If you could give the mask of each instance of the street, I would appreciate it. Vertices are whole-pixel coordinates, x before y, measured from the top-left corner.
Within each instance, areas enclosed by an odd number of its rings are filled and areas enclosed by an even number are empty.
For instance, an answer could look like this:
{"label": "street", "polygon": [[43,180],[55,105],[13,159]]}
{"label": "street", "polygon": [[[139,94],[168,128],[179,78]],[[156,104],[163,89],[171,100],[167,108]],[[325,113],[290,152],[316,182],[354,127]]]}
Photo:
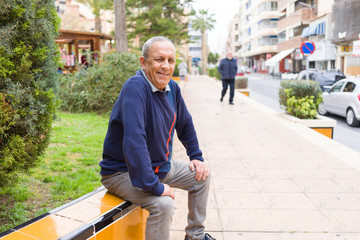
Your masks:
{"label": "street", "polygon": [[[280,106],[278,98],[278,93],[281,80],[272,78],[267,75],[263,74],[252,74],[247,74],[248,80],[248,87],[250,90],[250,97],[259,102],[277,111],[285,112]],[[360,127],[351,127],[347,125],[345,118],[340,117],[333,115],[331,115],[326,117],[328,117],[337,121],[334,131],[334,140],[356,151],[360,152]]]}

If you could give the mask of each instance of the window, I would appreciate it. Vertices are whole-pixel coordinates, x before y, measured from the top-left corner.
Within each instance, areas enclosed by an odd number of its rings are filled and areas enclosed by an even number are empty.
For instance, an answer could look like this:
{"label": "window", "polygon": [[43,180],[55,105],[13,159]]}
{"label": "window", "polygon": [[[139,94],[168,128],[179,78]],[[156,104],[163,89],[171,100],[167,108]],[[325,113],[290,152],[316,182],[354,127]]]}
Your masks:
{"label": "window", "polygon": [[333,88],[331,88],[330,92],[340,92],[341,89],[344,83],[345,82],[339,82],[341,83],[337,83]]}
{"label": "window", "polygon": [[266,36],[264,37],[260,39],[259,38],[258,45],[258,46],[271,45],[277,45],[278,41],[277,36]]}
{"label": "window", "polygon": [[277,11],[278,8],[277,3],[278,2],[272,1],[268,1],[263,3],[259,6],[259,9],[258,7],[259,12],[268,11]]}
{"label": "window", "polygon": [[279,43],[285,41],[286,39],[286,31],[283,31],[279,33],[278,36],[278,41]]}
{"label": "window", "polygon": [[353,92],[354,88],[355,90],[356,85],[355,83],[348,81],[350,82],[347,82],[344,88],[343,92]]}
{"label": "window", "polygon": [[246,9],[248,9],[251,5],[251,0],[248,0],[247,4],[246,2]]}
{"label": "window", "polygon": [[277,28],[277,20],[275,19],[265,19],[258,22],[258,28],[259,30],[263,29],[272,28]]}

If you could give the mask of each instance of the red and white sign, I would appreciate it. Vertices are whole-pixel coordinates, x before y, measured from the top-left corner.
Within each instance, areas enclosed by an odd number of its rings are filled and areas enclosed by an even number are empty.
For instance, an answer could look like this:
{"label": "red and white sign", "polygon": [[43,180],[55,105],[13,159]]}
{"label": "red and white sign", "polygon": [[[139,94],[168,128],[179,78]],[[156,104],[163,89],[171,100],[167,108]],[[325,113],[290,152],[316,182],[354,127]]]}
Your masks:
{"label": "red and white sign", "polygon": [[303,55],[307,56],[313,54],[315,50],[315,44],[311,41],[306,41],[301,44],[300,49]]}

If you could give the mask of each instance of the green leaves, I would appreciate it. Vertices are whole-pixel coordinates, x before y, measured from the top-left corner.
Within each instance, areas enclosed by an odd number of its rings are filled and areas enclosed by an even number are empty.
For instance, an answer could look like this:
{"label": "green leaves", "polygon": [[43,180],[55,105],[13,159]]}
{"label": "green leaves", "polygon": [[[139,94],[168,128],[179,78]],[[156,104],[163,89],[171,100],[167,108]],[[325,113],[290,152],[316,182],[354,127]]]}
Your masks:
{"label": "green leaves", "polygon": [[318,107],[322,100],[322,95],[321,90],[318,83],[313,81],[295,80],[283,80],[281,83],[279,93],[280,105],[284,106],[286,111],[290,114],[301,119],[315,119],[317,115],[317,111]]}
{"label": "green leaves", "polygon": [[14,182],[19,172],[25,171],[34,166],[48,144],[49,136],[57,102],[51,89],[56,90],[58,79],[57,71],[58,61],[58,51],[54,40],[57,33],[60,21],[57,16],[53,0],[2,0],[0,14],[0,120],[0,187]]}
{"label": "green leaves", "polygon": [[213,20],[214,14],[210,14],[209,16],[208,10],[201,9],[200,11],[199,9],[199,14],[192,22],[192,26],[194,30],[200,30],[203,34],[206,30],[210,30],[214,28],[214,25],[213,25],[216,21],[214,18]]}
{"label": "green leaves", "polygon": [[126,1],[128,28],[130,29],[129,34],[129,39],[134,39],[138,36],[140,36],[140,45],[142,45],[145,41],[154,36],[165,36],[172,40],[177,45],[188,41],[189,39],[187,27],[188,27],[188,22],[184,22],[184,17],[191,15],[185,12],[185,8],[192,0],[183,1],[179,0],[147,0],[145,1],[131,0]]}
{"label": "green leaves", "polygon": [[101,63],[94,63],[94,65],[64,77],[60,80],[61,88],[59,95],[61,100],[61,108],[64,110],[74,112],[89,112],[93,111],[102,112],[110,112],[117,98],[123,84],[128,78],[134,75],[137,70],[140,70],[139,60],[137,55],[125,52],[120,54],[116,53],[108,53],[103,55]]}

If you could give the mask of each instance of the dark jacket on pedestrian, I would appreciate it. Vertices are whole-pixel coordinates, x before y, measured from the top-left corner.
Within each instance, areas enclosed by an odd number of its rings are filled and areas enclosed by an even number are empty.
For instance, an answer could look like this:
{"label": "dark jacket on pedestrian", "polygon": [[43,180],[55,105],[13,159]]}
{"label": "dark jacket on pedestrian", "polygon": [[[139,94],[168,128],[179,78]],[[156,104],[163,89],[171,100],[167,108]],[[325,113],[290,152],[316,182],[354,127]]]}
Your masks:
{"label": "dark jacket on pedestrian", "polygon": [[222,75],[222,79],[235,79],[235,76],[237,72],[237,63],[235,59],[233,58],[230,60],[229,60],[226,58],[225,58],[220,61],[220,66],[219,64],[218,70],[221,74]]}

